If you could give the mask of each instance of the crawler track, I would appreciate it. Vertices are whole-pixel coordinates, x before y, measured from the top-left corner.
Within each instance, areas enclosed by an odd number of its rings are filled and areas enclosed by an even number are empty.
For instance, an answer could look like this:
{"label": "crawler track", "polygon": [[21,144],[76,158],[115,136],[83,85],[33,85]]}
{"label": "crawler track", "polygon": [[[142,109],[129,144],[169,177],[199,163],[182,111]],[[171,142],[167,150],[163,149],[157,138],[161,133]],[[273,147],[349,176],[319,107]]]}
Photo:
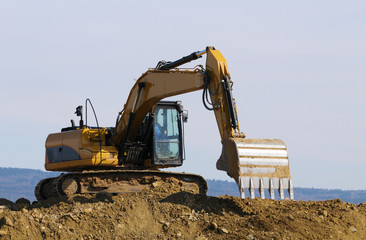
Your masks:
{"label": "crawler track", "polygon": [[54,197],[77,194],[89,194],[101,192],[118,193],[135,193],[147,189],[162,189],[166,191],[176,192],[183,191],[206,194],[208,188],[207,183],[204,178],[198,175],[192,174],[169,172],[154,170],[107,170],[103,171],[87,171],[62,174],[55,178],[42,179],[37,185],[35,189],[35,195],[38,201]]}

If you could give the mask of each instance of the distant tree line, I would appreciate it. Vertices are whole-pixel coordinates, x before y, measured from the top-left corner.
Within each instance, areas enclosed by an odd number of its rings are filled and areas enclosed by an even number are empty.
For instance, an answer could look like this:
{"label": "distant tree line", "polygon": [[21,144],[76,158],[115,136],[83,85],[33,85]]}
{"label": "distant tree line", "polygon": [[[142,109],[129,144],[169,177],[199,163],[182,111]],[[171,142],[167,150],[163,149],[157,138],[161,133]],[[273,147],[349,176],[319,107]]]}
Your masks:
{"label": "distant tree line", "polygon": [[41,180],[45,178],[52,177],[59,175],[59,173],[51,172],[47,172],[39,170],[32,169],[12,168],[0,168],[0,198],[5,198],[14,202],[18,199],[22,197],[26,198],[32,201],[36,200],[34,194],[34,189],[37,183]]}

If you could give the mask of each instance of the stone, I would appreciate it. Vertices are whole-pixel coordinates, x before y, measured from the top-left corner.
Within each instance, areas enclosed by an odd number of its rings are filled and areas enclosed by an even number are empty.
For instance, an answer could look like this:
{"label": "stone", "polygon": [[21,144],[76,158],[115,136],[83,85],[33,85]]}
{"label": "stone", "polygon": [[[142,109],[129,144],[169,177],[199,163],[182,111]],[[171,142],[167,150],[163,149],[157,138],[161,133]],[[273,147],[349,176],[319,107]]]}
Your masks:
{"label": "stone", "polygon": [[210,229],[216,230],[218,227],[217,223],[213,222],[210,224]]}
{"label": "stone", "polygon": [[161,186],[162,184],[162,182],[158,181],[156,181],[152,183],[152,186],[155,188],[157,188]]}
{"label": "stone", "polygon": [[251,234],[247,236],[247,239],[250,240],[254,240],[256,238]]}
{"label": "stone", "polygon": [[220,228],[220,232],[225,233],[226,234],[230,232],[225,228]]}
{"label": "stone", "polygon": [[119,228],[123,229],[124,227],[124,225],[123,224],[119,224],[118,223],[117,228]]}
{"label": "stone", "polygon": [[357,232],[357,230],[354,226],[350,226],[352,227],[349,227],[349,230],[353,233]]}
{"label": "stone", "polygon": [[50,217],[53,222],[54,222],[59,218],[54,214],[52,214]]}
{"label": "stone", "polygon": [[14,225],[10,218],[6,216],[4,216],[0,221],[1,222],[5,224],[6,225],[10,226],[14,226]]}
{"label": "stone", "polygon": [[169,229],[169,225],[171,225],[167,222],[165,222],[162,227],[165,232],[167,232]]}
{"label": "stone", "polygon": [[92,208],[88,208],[84,209],[85,214],[86,213],[89,213],[93,211]]}

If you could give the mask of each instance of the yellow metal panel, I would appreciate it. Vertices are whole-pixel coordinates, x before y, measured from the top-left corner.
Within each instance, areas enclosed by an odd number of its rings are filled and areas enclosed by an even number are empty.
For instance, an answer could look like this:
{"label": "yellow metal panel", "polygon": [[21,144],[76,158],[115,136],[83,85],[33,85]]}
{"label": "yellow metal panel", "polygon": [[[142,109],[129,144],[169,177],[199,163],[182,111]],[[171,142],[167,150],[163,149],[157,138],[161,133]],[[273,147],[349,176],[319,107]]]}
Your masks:
{"label": "yellow metal panel", "polygon": [[107,159],[103,160],[101,164],[95,164],[95,160],[93,159],[84,159],[82,160],[71,161],[56,163],[48,164],[47,162],[45,165],[45,169],[49,171],[66,171],[71,170],[75,171],[79,169],[93,169],[93,167],[108,167],[108,166],[112,167],[117,165],[118,161],[119,160],[113,159]]}

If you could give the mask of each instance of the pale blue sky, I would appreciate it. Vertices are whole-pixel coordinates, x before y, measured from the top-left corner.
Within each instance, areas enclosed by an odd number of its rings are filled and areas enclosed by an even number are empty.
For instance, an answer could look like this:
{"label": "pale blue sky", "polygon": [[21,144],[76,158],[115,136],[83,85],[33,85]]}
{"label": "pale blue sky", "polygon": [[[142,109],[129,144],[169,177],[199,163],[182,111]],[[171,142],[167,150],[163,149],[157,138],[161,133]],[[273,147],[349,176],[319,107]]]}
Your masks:
{"label": "pale blue sky", "polygon": [[[91,98],[102,126],[113,126],[117,113],[121,110],[135,79],[150,67],[154,67],[159,60],[174,60],[211,44],[220,50],[227,60],[234,85],[234,96],[237,102],[241,129],[250,138],[280,138],[287,144],[290,157],[291,172],[295,186],[352,189],[366,189],[366,125],[366,14],[366,1],[312,0],[300,1],[168,1],[64,1],[1,1],[0,6],[0,78],[2,84],[0,98],[1,116],[0,166],[43,169],[44,157],[44,142],[49,132],[56,132],[68,125],[77,105],[84,104],[85,98]],[[201,102],[201,92],[178,96],[189,113],[189,121],[186,127],[186,148],[187,158],[183,167],[176,170],[202,174],[205,178],[230,180],[225,173],[216,170],[215,163],[221,152],[221,145],[213,113],[205,110]]]}

